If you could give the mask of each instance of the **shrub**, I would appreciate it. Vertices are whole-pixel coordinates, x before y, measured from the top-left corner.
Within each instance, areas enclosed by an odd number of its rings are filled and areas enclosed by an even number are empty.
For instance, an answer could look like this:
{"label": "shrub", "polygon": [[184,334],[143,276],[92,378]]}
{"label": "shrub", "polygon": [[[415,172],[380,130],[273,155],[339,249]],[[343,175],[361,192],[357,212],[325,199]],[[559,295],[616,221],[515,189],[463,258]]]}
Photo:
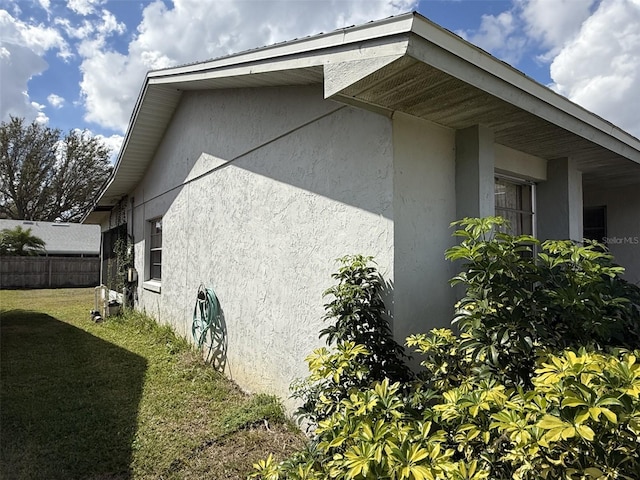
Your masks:
{"label": "shrub", "polygon": [[463,340],[460,347],[472,353],[474,360],[481,360],[482,366],[507,384],[530,386],[536,357],[545,348],[556,350],[590,345],[599,349],[610,347],[640,348],[640,289],[620,278],[623,268],[613,264],[613,257],[594,241],[581,245],[568,241],[546,241],[542,243],[529,235],[513,236],[500,231],[509,224],[500,217],[468,218],[452,224],[461,227],[453,234],[462,239],[460,244],[446,251],[448,260],[465,262],[463,271],[452,279],[452,285],[461,284],[466,287],[466,295],[457,305],[453,322],[459,327]]}
{"label": "shrub", "polygon": [[312,373],[308,378],[292,386],[292,396],[303,401],[297,416],[316,423],[330,415],[341,400],[348,397],[351,391],[369,386],[374,382],[387,378],[393,381],[408,381],[413,375],[403,360],[405,356],[404,348],[394,340],[388,320],[388,316],[382,297],[384,283],[369,257],[354,255],[340,258],[341,267],[332,276],[338,283],[324,292],[324,296],[331,299],[325,306],[326,313],[324,320],[331,323],[320,332],[320,338],[325,338],[328,346],[336,345],[334,351],[324,348],[316,349],[306,360]]}
{"label": "shrub", "polygon": [[383,368],[384,378],[371,374],[375,361],[376,344],[362,344],[358,329],[359,311],[348,295],[361,299],[361,290],[344,287],[330,290],[337,299],[329,303],[327,318],[339,318],[335,326],[322,332],[338,340],[335,348],[318,349],[308,359],[310,374],[304,392],[317,427],[307,449],[278,464],[270,457],[256,465],[255,477],[266,479],[294,479],[539,480],[640,479],[640,460],[636,452],[640,444],[640,365],[638,361],[640,289],[620,279],[621,268],[613,264],[611,256],[596,244],[577,245],[567,241],[539,242],[530,236],[512,236],[500,231],[507,223],[499,217],[458,221],[461,244],[447,251],[448,259],[464,261],[464,270],[451,281],[466,286],[466,296],[457,304],[454,322],[460,327],[460,336],[445,328],[409,337],[406,343],[421,355],[424,369],[417,377],[393,379]]}
{"label": "shrub", "polygon": [[[475,375],[462,376],[455,387],[431,390],[424,384],[415,383],[413,395],[403,395],[401,383],[375,382],[370,388],[351,391],[349,397],[340,401],[330,416],[319,422],[311,447],[285,462],[277,463],[270,458],[256,465],[255,476],[265,479],[440,479],[461,480],[510,479],[523,480],[546,479],[640,479],[640,461],[636,453],[640,436],[640,367],[634,354],[623,350],[615,354],[590,352],[582,348],[540,358],[532,380],[533,390],[506,387],[494,379],[483,379]],[[412,337],[410,342],[429,357],[443,336],[441,332]],[[450,334],[451,349],[456,350],[457,337]],[[427,404],[417,409],[416,398]],[[320,363],[318,368],[326,368],[328,364]]]}

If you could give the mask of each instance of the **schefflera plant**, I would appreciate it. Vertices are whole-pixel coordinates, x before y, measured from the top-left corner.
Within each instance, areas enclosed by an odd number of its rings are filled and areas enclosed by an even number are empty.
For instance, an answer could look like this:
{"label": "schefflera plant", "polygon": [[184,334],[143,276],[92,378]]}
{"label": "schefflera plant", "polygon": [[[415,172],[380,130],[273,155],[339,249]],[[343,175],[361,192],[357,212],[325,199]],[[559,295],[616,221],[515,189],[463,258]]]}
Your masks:
{"label": "schefflera plant", "polygon": [[442,329],[408,338],[408,343],[424,356],[424,377],[429,379],[416,393],[423,393],[427,385],[437,393],[430,398],[435,399],[423,412],[422,418],[428,418],[446,438],[442,445],[456,451],[451,460],[468,461],[481,458],[479,468],[488,473],[491,479],[538,480],[543,479],[599,480],[640,478],[640,457],[637,453],[640,443],[640,351],[616,349],[606,353],[585,349],[566,349],[554,355],[548,351],[539,357],[531,379],[531,388],[505,386],[484,372],[461,345],[462,341],[449,330]]}
{"label": "schefflera plant", "polygon": [[324,305],[326,313],[324,319],[328,326],[320,331],[319,337],[325,339],[327,346],[315,350],[306,358],[310,372],[309,377],[292,385],[292,397],[300,399],[303,403],[297,412],[298,417],[315,424],[331,415],[343,399],[349,398],[352,391],[369,387],[375,382],[388,379],[394,382],[406,382],[414,376],[405,361],[406,357],[403,346],[394,340],[390,326],[388,313],[382,297],[386,287],[371,257],[360,255],[351,255],[339,258],[340,268],[332,276],[337,282],[322,294],[329,301]]}
{"label": "schefflera plant", "polygon": [[[410,337],[409,343],[425,356],[425,369],[437,367],[436,381],[425,384],[416,383],[413,395],[404,395],[401,383],[375,382],[371,388],[352,391],[349,398],[341,400],[332,414],[320,422],[308,449],[279,464],[271,457],[256,464],[255,477],[265,479],[325,479],[510,480],[604,480],[640,478],[640,461],[637,454],[640,438],[640,365],[635,354],[628,351],[609,353],[570,349],[541,357],[532,377],[532,389],[508,388],[494,379],[483,378],[473,373],[473,363],[459,357],[459,339],[450,330],[440,330]],[[424,404],[424,408],[416,408],[416,399]]]}
{"label": "schefflera plant", "polygon": [[462,262],[463,270],[451,280],[451,285],[463,285],[466,293],[456,306],[453,322],[460,330],[462,341],[460,347],[481,363],[484,370],[507,385],[530,387],[537,356],[546,348],[555,351],[586,346],[601,350],[613,347],[640,348],[640,288],[620,278],[625,269],[613,263],[613,258],[603,245],[588,241],[581,245],[567,240],[550,240],[542,242],[528,235],[515,236],[508,233],[509,222],[501,217],[466,218],[451,225],[459,228],[453,234],[462,241],[446,251],[446,259]]}
{"label": "schefflera plant", "polygon": [[[455,309],[459,336],[446,328],[412,336],[407,341],[422,357],[424,370],[417,379],[398,381],[368,377],[372,345],[363,346],[352,339],[337,348],[318,351],[308,359],[316,395],[317,429],[308,449],[279,464],[271,457],[256,465],[255,477],[273,479],[332,478],[338,479],[519,480],[575,480],[640,479],[639,451],[640,443],[640,374],[638,345],[640,290],[620,278],[621,268],[613,264],[611,256],[597,244],[578,245],[568,241],[540,242],[529,236],[513,236],[504,232],[508,222],[497,217],[462,220],[456,233],[463,241],[446,253],[449,259],[463,261],[463,271],[452,281],[465,285],[467,294]],[[356,378],[348,389],[343,379]]]}

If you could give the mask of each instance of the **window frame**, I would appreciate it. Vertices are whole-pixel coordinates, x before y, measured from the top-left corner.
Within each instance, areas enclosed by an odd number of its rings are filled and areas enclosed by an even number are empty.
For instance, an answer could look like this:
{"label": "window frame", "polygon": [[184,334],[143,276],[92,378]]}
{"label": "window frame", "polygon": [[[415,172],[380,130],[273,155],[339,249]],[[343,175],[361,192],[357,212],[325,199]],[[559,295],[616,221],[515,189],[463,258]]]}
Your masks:
{"label": "window frame", "polygon": [[[593,205],[591,206],[583,206],[583,238],[597,241],[600,243],[606,244],[608,225],[607,205]],[[597,224],[591,223],[595,216],[600,217],[597,219],[602,221]],[[599,238],[595,238],[594,232],[599,232]]]}
{"label": "window frame", "polygon": [[[531,236],[537,237],[536,204],[536,183],[533,181],[518,177],[503,174],[496,172],[494,174],[494,207],[496,216],[504,216],[499,213],[499,210],[516,214],[521,217],[525,215],[530,216],[531,224],[530,223]],[[496,199],[496,183],[499,181],[518,186],[526,186],[530,187],[530,198],[531,210],[517,209],[505,207],[498,207]],[[516,235],[523,234],[520,232],[516,232],[512,224],[512,229]],[[522,203],[522,199],[520,199],[520,203]]]}
{"label": "window frame", "polygon": [[[148,220],[149,231],[148,240],[148,246],[147,250],[148,256],[147,280],[153,282],[162,282],[162,252],[163,248],[162,243],[162,223],[163,217],[159,216]],[[154,257],[158,256],[159,253],[159,261],[154,264]],[[159,246],[155,243],[154,239],[159,239]],[[160,270],[156,276],[156,267]],[[159,222],[160,225],[159,232],[157,230]]]}

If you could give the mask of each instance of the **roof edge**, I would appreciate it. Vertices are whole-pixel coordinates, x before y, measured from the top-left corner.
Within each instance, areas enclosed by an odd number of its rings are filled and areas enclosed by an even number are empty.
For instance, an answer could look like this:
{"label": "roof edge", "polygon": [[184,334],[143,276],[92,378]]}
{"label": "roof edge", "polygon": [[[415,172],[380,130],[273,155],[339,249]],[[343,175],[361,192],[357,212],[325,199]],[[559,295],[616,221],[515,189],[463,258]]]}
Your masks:
{"label": "roof edge", "polygon": [[281,57],[313,52],[319,50],[407,33],[412,31],[415,18],[419,17],[426,18],[414,11],[378,20],[372,21],[364,24],[345,27],[332,31],[261,47],[205,61],[174,67],[149,71],[146,78],[170,77],[186,73],[193,74],[240,64],[266,60],[273,60]]}
{"label": "roof edge", "polygon": [[[488,52],[450,31],[433,22],[419,13],[415,13],[416,21],[412,30],[413,33],[451,54],[456,56],[507,84],[512,86],[551,107],[619,141],[638,152],[637,160],[632,160],[640,164],[640,140],[620,127],[574,102],[525,74],[516,68],[492,55]],[[495,96],[496,92],[485,90]],[[422,57],[419,61],[426,61]]]}

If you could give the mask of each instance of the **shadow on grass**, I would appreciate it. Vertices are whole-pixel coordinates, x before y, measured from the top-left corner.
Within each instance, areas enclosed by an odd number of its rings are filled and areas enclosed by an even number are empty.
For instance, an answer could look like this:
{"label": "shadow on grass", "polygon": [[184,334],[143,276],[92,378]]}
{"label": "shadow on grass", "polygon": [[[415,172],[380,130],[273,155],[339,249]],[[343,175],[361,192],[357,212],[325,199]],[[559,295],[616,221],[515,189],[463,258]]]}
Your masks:
{"label": "shadow on grass", "polygon": [[146,359],[43,313],[19,310],[0,313],[0,368],[1,376],[0,399],[0,430],[2,437],[0,452],[0,477],[15,479],[41,478],[54,479],[128,479],[139,403],[146,369]]}

